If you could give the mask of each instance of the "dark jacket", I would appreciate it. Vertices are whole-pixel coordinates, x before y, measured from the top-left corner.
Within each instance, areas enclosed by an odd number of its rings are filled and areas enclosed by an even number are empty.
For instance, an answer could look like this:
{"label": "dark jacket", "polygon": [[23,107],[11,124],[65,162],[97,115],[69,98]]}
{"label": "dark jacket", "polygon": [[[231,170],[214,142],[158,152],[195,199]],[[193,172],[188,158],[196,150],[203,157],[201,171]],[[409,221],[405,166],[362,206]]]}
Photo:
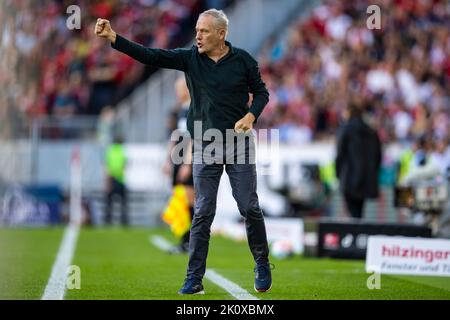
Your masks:
{"label": "dark jacket", "polygon": [[338,134],[336,168],[336,174],[340,182],[341,191],[345,194],[355,198],[376,198],[378,195],[378,173],[380,168],[382,156],[381,145],[377,132],[370,128],[361,118],[357,117],[349,120],[341,129]]}
{"label": "dark jacket", "polygon": [[[257,119],[263,110],[269,99],[269,94],[259,72],[258,64],[252,56],[243,49],[236,48],[226,41],[226,45],[230,48],[229,53],[222,58],[216,63],[205,54],[200,54],[196,45],[189,49],[159,49],[147,48],[117,35],[116,40],[112,47],[145,64],[161,68],[177,69],[184,72],[191,99],[191,103],[187,119],[187,128],[192,137],[194,136],[194,121],[202,121],[202,132],[212,128],[220,130],[223,134],[228,129],[234,129],[234,124],[250,111]],[[248,108],[249,92],[253,94],[252,105]]]}

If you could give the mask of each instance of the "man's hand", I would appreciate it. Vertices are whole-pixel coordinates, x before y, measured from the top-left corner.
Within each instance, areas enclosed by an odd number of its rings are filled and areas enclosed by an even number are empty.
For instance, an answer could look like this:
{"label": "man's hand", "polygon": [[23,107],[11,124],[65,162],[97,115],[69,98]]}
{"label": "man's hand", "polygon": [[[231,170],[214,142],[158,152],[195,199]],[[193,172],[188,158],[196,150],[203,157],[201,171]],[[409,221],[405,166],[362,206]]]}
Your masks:
{"label": "man's hand", "polygon": [[186,182],[191,174],[192,170],[192,166],[189,164],[182,164],[180,168],[177,175],[177,181],[181,183],[182,183]]}
{"label": "man's hand", "polygon": [[234,128],[235,132],[240,133],[244,132],[244,133],[252,129],[253,128],[253,124],[256,118],[255,117],[252,113],[248,112],[243,118],[236,122],[235,126]]}
{"label": "man's hand", "polygon": [[112,29],[109,21],[105,19],[98,18],[95,27],[95,33],[97,36],[109,39],[112,43],[115,43],[116,38],[116,34]]}

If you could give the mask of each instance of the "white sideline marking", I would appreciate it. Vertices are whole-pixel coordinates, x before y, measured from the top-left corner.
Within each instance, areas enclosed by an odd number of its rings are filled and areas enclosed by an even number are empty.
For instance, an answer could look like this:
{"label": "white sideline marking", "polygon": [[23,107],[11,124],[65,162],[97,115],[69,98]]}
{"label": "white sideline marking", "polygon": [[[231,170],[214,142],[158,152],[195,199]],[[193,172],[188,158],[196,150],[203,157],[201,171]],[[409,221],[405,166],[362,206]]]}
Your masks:
{"label": "white sideline marking", "polygon": [[205,275],[206,278],[211,281],[225,290],[234,297],[239,300],[259,300],[258,298],[248,293],[247,291],[231,281],[227,279],[212,269],[207,269]]}
{"label": "white sideline marking", "polygon": [[44,300],[63,300],[65,293],[68,268],[70,265],[74,253],[79,232],[79,225],[69,225],[64,232],[64,236],[58,251],[56,260],[53,265],[51,275],[49,279],[43,295],[41,299]]}
{"label": "white sideline marking", "polygon": [[173,246],[172,244],[161,236],[156,236],[150,236],[149,239],[151,243],[161,250],[166,252],[170,251],[170,250]]}
{"label": "white sideline marking", "polygon": [[[227,279],[212,269],[207,269],[205,275],[206,278],[217,285],[222,288],[234,297],[239,300],[259,300],[258,298],[248,293],[247,291],[231,281]],[[151,243],[163,251],[168,251],[172,246],[172,244],[164,238],[160,236],[150,236],[149,239]]]}

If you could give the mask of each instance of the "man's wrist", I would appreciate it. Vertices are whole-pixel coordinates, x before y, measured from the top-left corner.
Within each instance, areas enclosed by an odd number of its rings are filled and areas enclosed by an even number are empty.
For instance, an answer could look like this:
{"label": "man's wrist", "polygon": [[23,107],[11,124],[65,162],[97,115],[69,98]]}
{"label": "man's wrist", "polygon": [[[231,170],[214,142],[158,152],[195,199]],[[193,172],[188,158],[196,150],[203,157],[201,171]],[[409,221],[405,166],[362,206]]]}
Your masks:
{"label": "man's wrist", "polygon": [[246,116],[247,117],[251,120],[252,124],[256,119],[256,118],[254,114],[250,112],[248,112]]}
{"label": "man's wrist", "polygon": [[109,37],[110,42],[113,44],[115,44],[116,38],[117,37],[116,32],[113,31],[111,35]]}

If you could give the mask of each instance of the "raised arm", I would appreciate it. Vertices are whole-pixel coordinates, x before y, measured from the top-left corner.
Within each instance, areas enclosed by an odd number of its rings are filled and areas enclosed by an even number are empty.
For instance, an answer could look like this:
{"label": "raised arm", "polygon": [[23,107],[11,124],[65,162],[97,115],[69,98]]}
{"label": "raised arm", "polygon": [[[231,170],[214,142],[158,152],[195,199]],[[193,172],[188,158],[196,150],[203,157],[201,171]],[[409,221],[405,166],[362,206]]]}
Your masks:
{"label": "raised arm", "polygon": [[108,39],[110,41],[113,48],[126,54],[138,61],[142,63],[156,67],[163,68],[174,69],[182,71],[186,71],[187,67],[187,63],[186,62],[191,51],[187,49],[169,49],[171,50],[162,49],[148,48],[124,38],[119,35],[112,29],[109,20],[98,18],[95,28],[95,34],[100,37]]}

